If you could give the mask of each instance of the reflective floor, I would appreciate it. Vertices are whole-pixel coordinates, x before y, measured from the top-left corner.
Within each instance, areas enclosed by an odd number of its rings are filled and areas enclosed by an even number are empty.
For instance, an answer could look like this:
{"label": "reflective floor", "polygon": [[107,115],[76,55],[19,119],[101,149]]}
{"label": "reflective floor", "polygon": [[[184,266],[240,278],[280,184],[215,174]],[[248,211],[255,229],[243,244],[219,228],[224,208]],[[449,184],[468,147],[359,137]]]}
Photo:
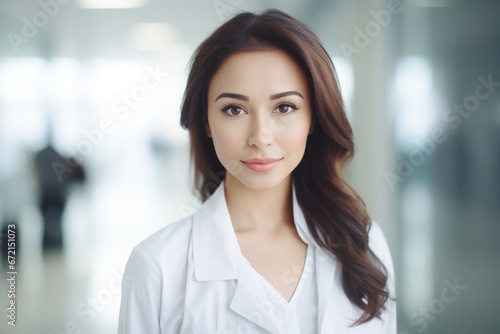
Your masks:
{"label": "reflective floor", "polygon": [[[45,333],[49,334],[70,333],[116,333],[120,299],[120,282],[125,264],[133,246],[158,229],[195,210],[198,204],[189,193],[190,185],[178,183],[188,178],[177,177],[187,168],[186,150],[183,146],[169,156],[176,163],[168,165],[178,169],[175,179],[168,178],[169,173],[157,173],[147,156],[127,163],[125,167],[112,166],[109,173],[103,172],[84,186],[73,189],[64,213],[64,252],[53,251],[43,254],[41,250],[42,220],[36,207],[28,207],[23,210],[19,224],[19,235],[16,289],[17,294],[16,327],[9,326],[4,315],[0,324],[0,333]],[[0,294],[3,307],[7,298],[7,284],[2,280]],[[150,171],[136,176],[133,170]],[[8,272],[4,265],[3,272]]]}

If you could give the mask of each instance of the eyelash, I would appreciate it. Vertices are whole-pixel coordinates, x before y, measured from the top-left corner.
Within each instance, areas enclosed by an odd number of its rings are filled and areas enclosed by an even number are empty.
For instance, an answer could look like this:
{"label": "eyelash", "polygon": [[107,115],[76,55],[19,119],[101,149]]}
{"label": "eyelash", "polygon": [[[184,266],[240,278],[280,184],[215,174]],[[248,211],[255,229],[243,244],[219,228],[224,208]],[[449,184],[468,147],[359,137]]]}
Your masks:
{"label": "eyelash", "polygon": [[[236,107],[241,109],[243,110],[245,109],[241,106],[233,103],[229,103],[221,108],[220,110],[227,115],[231,117],[240,116],[238,115],[234,115],[227,113],[229,109]],[[283,106],[287,106],[291,108],[292,110],[289,112],[284,113],[280,113],[278,114],[286,115],[291,113],[299,109],[299,108],[292,103],[288,102],[285,102],[280,104],[274,109],[276,109]]]}

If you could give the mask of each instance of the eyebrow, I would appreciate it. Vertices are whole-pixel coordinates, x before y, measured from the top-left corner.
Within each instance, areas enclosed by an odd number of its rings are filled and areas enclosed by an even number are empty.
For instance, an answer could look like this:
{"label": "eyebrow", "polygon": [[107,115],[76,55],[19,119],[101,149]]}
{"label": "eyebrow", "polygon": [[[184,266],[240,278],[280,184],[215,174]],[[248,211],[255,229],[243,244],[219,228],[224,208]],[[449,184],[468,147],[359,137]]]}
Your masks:
{"label": "eyebrow", "polygon": [[[237,99],[245,101],[249,101],[249,97],[241,94],[231,93],[222,93],[215,99],[214,103],[215,102],[219,99],[224,97]],[[304,99],[302,95],[299,92],[295,91],[288,91],[280,93],[274,94],[270,96],[270,100],[273,100],[281,98],[286,96],[295,95],[299,96],[303,99]]]}

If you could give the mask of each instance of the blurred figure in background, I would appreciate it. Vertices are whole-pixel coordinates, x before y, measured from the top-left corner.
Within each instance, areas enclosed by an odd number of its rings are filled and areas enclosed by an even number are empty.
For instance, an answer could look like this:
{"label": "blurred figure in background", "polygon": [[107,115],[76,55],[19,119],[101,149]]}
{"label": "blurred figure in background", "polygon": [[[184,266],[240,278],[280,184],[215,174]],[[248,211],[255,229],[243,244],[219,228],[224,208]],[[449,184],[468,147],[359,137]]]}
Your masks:
{"label": "blurred figure in background", "polygon": [[49,132],[49,140],[47,146],[38,152],[35,157],[36,174],[39,188],[39,199],[38,204],[43,220],[43,239],[42,246],[44,251],[54,249],[62,249],[63,245],[62,220],[62,215],[66,204],[68,192],[68,187],[74,182],[83,182],[85,179],[85,173],[82,166],[76,163],[71,159],[65,158],[59,154],[51,144],[52,140]]}

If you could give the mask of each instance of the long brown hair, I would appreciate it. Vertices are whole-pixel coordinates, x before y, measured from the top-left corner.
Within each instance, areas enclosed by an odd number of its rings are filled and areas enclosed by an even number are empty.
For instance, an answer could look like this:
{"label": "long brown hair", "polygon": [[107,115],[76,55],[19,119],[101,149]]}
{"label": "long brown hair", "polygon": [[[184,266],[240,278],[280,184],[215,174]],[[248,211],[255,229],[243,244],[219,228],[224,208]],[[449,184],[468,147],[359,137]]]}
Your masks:
{"label": "long brown hair", "polygon": [[239,14],[215,30],[195,51],[191,60],[191,67],[183,100],[180,123],[184,129],[189,129],[191,145],[191,159],[195,165],[195,188],[203,202],[211,195],[224,178],[225,170],[217,157],[213,143],[206,134],[207,110],[209,82],[224,60],[234,52],[278,49],[286,52],[296,60],[306,76],[311,94],[311,105],[315,127],[314,132],[309,135],[303,159],[292,173],[297,198],[313,237],[323,249],[335,255],[342,268],[342,284],[347,297],[364,312],[354,325],[361,324],[379,316],[389,296],[386,286],[387,274],[384,266],[368,247],[368,233],[371,223],[363,201],[344,178],[343,172],[346,165],[353,157],[354,149],[352,129],[346,116],[333,63],[317,37],[309,28],[299,21],[280,11],[273,9],[259,15],[247,12]]}

